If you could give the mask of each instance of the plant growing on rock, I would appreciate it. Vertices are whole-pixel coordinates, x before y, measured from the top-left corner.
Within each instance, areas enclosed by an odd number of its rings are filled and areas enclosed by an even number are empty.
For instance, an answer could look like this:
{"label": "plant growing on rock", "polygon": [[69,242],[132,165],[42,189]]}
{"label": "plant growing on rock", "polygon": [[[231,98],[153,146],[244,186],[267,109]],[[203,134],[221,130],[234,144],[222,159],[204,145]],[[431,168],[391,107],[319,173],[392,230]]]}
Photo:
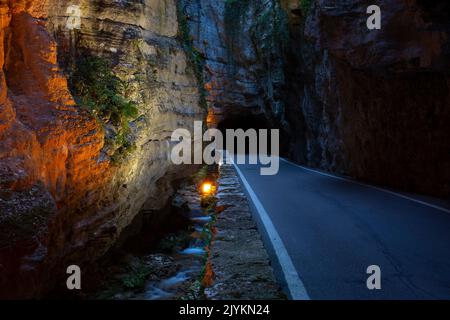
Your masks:
{"label": "plant growing on rock", "polygon": [[152,272],[152,270],[141,258],[136,258],[129,262],[129,263],[126,267],[126,272],[121,279],[123,286],[129,289],[138,289],[143,288],[149,276]]}
{"label": "plant growing on rock", "polygon": [[138,116],[138,109],[136,104],[125,97],[125,93],[127,89],[127,84],[116,76],[113,72],[108,61],[100,57],[88,56],[78,60],[70,79],[71,87],[74,93],[75,98],[80,105],[88,110],[103,126],[110,125],[117,129],[115,137],[108,142],[113,145],[116,151],[111,157],[114,162],[118,161],[128,154],[133,151],[135,147],[128,137],[130,131],[129,122]]}
{"label": "plant growing on rock", "polygon": [[270,60],[272,55],[276,55],[280,52],[283,52],[289,40],[289,35],[288,18],[286,13],[279,3],[275,1],[271,2],[267,2],[259,0],[252,1],[246,0],[226,0],[225,5],[225,15],[224,19],[225,27],[228,38],[228,45],[231,55],[231,59],[236,54],[236,50],[241,50],[240,40],[243,35],[244,28],[247,20],[246,16],[250,14],[250,10],[253,6],[252,14],[256,14],[255,22],[249,24],[250,37],[260,57],[266,60]]}
{"label": "plant growing on rock", "polygon": [[197,79],[200,96],[200,105],[203,109],[207,110],[207,103],[206,99],[207,93],[205,87],[205,82],[203,73],[205,64],[205,57],[194,45],[189,26],[188,17],[183,8],[185,5],[184,1],[179,1],[177,4],[177,15],[179,27],[179,37],[182,43],[184,50],[188,57],[189,61],[193,68],[196,79]]}
{"label": "plant growing on rock", "polygon": [[314,0],[299,0],[299,6],[302,12],[303,16],[307,16],[311,8],[313,1]]}

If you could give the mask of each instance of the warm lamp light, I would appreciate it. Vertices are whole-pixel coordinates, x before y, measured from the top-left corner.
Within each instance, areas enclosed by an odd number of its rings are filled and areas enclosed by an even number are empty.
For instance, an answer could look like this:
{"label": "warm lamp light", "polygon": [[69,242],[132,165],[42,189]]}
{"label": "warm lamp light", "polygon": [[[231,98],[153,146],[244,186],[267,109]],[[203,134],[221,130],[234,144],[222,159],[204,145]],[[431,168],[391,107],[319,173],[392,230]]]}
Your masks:
{"label": "warm lamp light", "polygon": [[214,191],[214,187],[213,187],[212,183],[208,182],[204,182],[201,186],[201,191],[202,193],[207,195],[212,193]]}

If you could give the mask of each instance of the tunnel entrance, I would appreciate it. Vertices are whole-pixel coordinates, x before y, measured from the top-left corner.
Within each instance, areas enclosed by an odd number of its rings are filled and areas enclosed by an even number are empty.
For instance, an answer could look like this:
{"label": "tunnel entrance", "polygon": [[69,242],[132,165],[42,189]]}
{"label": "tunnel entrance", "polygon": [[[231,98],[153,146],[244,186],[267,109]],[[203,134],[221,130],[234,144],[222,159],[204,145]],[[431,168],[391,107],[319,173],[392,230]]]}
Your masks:
{"label": "tunnel entrance", "polygon": [[266,119],[264,115],[260,114],[260,115],[236,116],[225,119],[218,124],[218,128],[224,135],[227,129],[242,129],[245,131],[249,129],[271,129],[271,127]]}
{"label": "tunnel entrance", "polygon": [[[259,152],[259,133],[258,135],[260,129],[268,129],[268,135],[267,142],[268,150],[270,153],[271,147],[270,139],[271,137],[270,129],[275,129],[269,122],[263,114],[256,114],[258,115],[235,116],[226,118],[219,123],[217,128],[222,132],[224,139],[224,147],[228,146],[227,145],[227,140],[226,133],[227,129],[238,130],[236,129],[241,129],[245,132],[251,129],[256,130],[257,138],[257,143],[255,147],[257,152]],[[245,153],[248,154],[251,149],[250,144],[250,139],[247,137],[245,140]],[[235,138],[235,147],[239,141]]]}

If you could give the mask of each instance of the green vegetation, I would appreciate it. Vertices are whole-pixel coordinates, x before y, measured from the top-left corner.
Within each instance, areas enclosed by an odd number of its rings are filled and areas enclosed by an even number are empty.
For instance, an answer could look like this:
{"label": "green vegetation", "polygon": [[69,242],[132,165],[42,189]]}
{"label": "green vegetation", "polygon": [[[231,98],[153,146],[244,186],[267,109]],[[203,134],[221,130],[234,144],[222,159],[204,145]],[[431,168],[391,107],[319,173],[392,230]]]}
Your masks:
{"label": "green vegetation", "polygon": [[200,170],[191,176],[191,179],[194,184],[197,185],[199,184],[206,179],[209,173],[209,170],[208,165],[204,165]]}
{"label": "green vegetation", "polygon": [[204,208],[208,211],[214,208],[217,202],[217,197],[216,199],[215,195],[205,195],[207,196],[202,196],[201,203],[202,208]]}
{"label": "green vegetation", "polygon": [[214,211],[217,202],[217,198],[214,197],[214,201],[210,207],[206,210],[212,217],[211,221],[204,226],[201,232],[200,237],[204,242],[207,250],[202,259],[202,269],[200,273],[197,278],[190,287],[185,295],[180,298],[182,300],[204,300],[205,296],[204,289],[205,291],[204,281],[207,276],[207,271],[210,254],[209,248],[211,247],[213,239],[213,230],[215,225],[217,221],[217,217]]}
{"label": "green vegetation", "polygon": [[112,156],[112,160],[116,162],[121,160],[135,149],[135,145],[128,140],[129,130],[129,122],[133,119],[137,117],[138,113],[137,105],[125,97],[126,92],[128,88],[127,83],[119,79],[113,72],[110,65],[107,60],[98,57],[88,56],[78,60],[74,70],[70,78],[70,83],[78,104],[87,109],[104,127],[107,123],[112,125],[118,130],[113,140],[107,142],[114,147],[116,151]]}
{"label": "green vegetation", "polygon": [[104,268],[113,276],[108,276],[103,282],[98,292],[92,294],[92,299],[106,300],[115,299],[117,295],[121,295],[123,294],[127,295],[133,292],[140,292],[145,286],[149,278],[154,271],[151,266],[149,266],[143,258],[134,256],[128,256],[127,261],[123,261],[117,266],[113,267],[113,269],[106,269],[110,266]]}
{"label": "green vegetation", "polygon": [[187,230],[178,232],[177,234],[171,234],[166,237],[160,241],[157,248],[159,252],[166,254],[172,254],[189,246],[191,239],[191,231]]}
{"label": "green vegetation", "polygon": [[233,28],[226,28],[230,31],[234,29],[238,29],[249,7],[252,2],[251,0],[225,0],[225,23],[226,27],[235,27]]}
{"label": "green vegetation", "polygon": [[225,5],[225,26],[229,41],[228,45],[232,55],[236,49],[240,49],[239,38],[244,31],[243,24],[248,13],[251,3],[255,8],[256,18],[256,22],[250,25],[250,35],[257,49],[260,56],[264,58],[269,58],[272,53],[278,53],[283,51],[289,39],[289,35],[288,18],[286,13],[277,1],[272,1],[268,7],[267,3],[260,0],[253,1],[247,0],[226,0]]}
{"label": "green vegetation", "polygon": [[311,8],[313,1],[314,0],[299,0],[299,5],[302,12],[304,16],[307,16]]}
{"label": "green vegetation", "polygon": [[205,300],[201,280],[197,279],[190,287],[187,291],[187,293],[178,300],[181,300],[193,301],[196,300]]}
{"label": "green vegetation", "polygon": [[225,9],[224,18],[225,30],[229,39],[229,46],[232,51],[234,51],[234,46],[238,45],[237,40],[241,30],[242,23],[249,7],[252,1],[250,0],[225,0]]}
{"label": "green vegetation", "polygon": [[121,278],[122,284],[125,288],[132,289],[139,289],[144,287],[146,283],[149,276],[152,272],[151,268],[140,258],[137,258],[133,260],[126,266],[125,275]]}
{"label": "green vegetation", "polygon": [[179,27],[179,37],[181,40],[184,49],[188,57],[190,63],[193,68],[195,76],[197,80],[200,97],[200,106],[206,110],[207,110],[207,103],[206,99],[207,93],[205,87],[205,82],[203,73],[205,64],[205,58],[203,54],[195,47],[193,43],[193,39],[190,33],[188,18],[186,12],[181,8],[185,7],[184,1],[179,1],[177,5],[177,12]]}
{"label": "green vegetation", "polygon": [[269,58],[273,54],[277,55],[284,51],[289,41],[289,35],[288,16],[281,6],[276,1],[269,10],[265,10],[257,19],[257,23],[252,31],[252,36],[257,39],[259,50],[259,54],[264,58]]}

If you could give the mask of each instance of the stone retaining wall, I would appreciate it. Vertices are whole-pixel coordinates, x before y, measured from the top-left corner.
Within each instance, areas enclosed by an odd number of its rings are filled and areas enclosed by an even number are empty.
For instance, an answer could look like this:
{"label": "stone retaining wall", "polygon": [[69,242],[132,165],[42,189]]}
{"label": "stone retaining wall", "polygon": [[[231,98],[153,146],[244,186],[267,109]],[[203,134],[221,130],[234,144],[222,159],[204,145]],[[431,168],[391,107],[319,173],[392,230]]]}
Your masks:
{"label": "stone retaining wall", "polygon": [[217,212],[216,235],[211,247],[210,264],[214,273],[214,280],[212,286],[205,289],[205,294],[208,299],[246,299],[250,300],[259,299],[286,299],[275,279],[268,255],[264,246],[256,224],[252,216],[247,198],[243,191],[236,171],[232,165],[226,164],[220,167],[220,175],[218,192]]}

